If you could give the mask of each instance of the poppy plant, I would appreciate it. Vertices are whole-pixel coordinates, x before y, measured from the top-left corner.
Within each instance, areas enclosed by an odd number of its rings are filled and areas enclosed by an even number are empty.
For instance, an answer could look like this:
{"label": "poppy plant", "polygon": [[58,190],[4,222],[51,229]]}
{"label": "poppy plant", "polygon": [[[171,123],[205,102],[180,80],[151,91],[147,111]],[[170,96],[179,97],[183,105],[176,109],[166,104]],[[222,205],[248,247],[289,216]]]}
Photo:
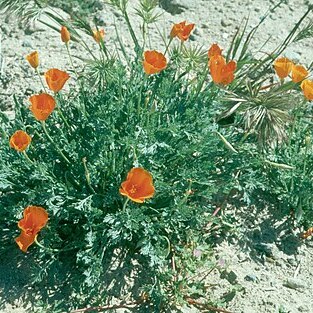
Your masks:
{"label": "poppy plant", "polygon": [[45,73],[45,78],[49,89],[55,92],[59,92],[63,87],[68,79],[70,78],[69,74],[63,71],[54,68],[49,70]]}
{"label": "poppy plant", "polygon": [[227,63],[224,57],[220,55],[215,55],[210,58],[209,62],[209,66],[212,79],[213,79],[214,83],[218,84],[227,85],[231,83],[234,79],[234,73],[235,71],[237,66],[235,61],[231,61]]}
{"label": "poppy plant", "polygon": [[293,62],[287,58],[283,57],[282,58],[278,58],[274,63],[274,66],[276,73],[280,79],[284,79],[285,78],[289,75],[291,71],[293,66]]}
{"label": "poppy plant", "polygon": [[304,80],[301,84],[301,88],[307,100],[313,100],[313,81],[311,80],[305,79],[307,80]]}
{"label": "poppy plant", "polygon": [[55,99],[50,95],[45,93],[41,93],[43,94],[34,95],[29,98],[29,102],[30,100],[31,104],[29,107],[35,118],[39,121],[45,121],[53,111],[55,108],[56,104]]}
{"label": "poppy plant", "polygon": [[17,130],[11,137],[9,142],[10,146],[10,147],[18,151],[18,152],[22,152],[25,151],[30,144],[31,142],[31,137],[25,132],[21,130]]}
{"label": "poppy plant", "polygon": [[292,81],[296,83],[298,83],[305,79],[308,75],[308,72],[304,66],[300,65],[293,65],[292,68]]}
{"label": "poppy plant", "polygon": [[215,43],[213,44],[212,45],[208,51],[208,57],[210,58],[214,56],[222,55],[222,50],[219,46],[219,45]]}
{"label": "poppy plant", "polygon": [[132,168],[129,172],[125,181],[121,184],[121,188],[119,190],[120,194],[126,196],[131,200],[137,203],[143,203],[145,199],[153,197],[155,191],[153,183],[152,175],[147,171],[142,168]]}
{"label": "poppy plant", "polygon": [[94,30],[93,32],[93,36],[94,40],[98,43],[100,43],[101,39],[103,40],[105,35],[105,33],[104,29],[99,29],[101,30]]}
{"label": "poppy plant", "polygon": [[70,33],[67,28],[68,27],[62,26],[61,29],[60,34],[61,32],[61,38],[62,42],[67,43],[70,41]]}
{"label": "poppy plant", "polygon": [[178,37],[181,41],[185,41],[190,37],[191,33],[194,28],[195,24],[186,24],[186,20],[182,22],[177,24],[174,24],[171,31],[170,36],[172,38]]}
{"label": "poppy plant", "polygon": [[48,220],[48,213],[44,208],[35,206],[28,206],[24,211],[23,215],[23,219],[18,222],[18,226],[21,230],[21,234],[15,240],[19,247],[23,252],[27,252],[28,247],[33,244],[39,231],[45,226]]}
{"label": "poppy plant", "polygon": [[144,56],[143,65],[145,73],[149,75],[158,73],[165,69],[167,65],[167,61],[165,57],[165,56],[161,53],[154,50],[152,51],[148,51],[144,52]]}
{"label": "poppy plant", "polygon": [[28,61],[31,66],[32,67],[36,70],[39,65],[39,55],[37,51],[35,51],[31,53],[26,56],[26,60]]}

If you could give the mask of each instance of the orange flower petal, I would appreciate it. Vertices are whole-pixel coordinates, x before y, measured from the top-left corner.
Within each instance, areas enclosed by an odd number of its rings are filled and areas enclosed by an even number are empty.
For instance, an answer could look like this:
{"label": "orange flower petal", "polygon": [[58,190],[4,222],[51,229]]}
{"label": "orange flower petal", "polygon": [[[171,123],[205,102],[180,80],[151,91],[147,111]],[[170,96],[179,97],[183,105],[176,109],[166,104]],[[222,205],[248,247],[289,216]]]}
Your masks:
{"label": "orange flower petal", "polygon": [[33,244],[35,240],[36,235],[27,235],[23,230],[20,235],[15,240],[15,241],[18,245],[21,250],[26,253],[29,246]]}
{"label": "orange flower petal", "polygon": [[35,118],[40,121],[45,121],[53,111],[55,108],[56,104],[55,100],[51,95],[44,93],[38,95],[34,95],[29,98],[30,103],[32,104],[28,107],[32,112]]}
{"label": "orange flower petal", "polygon": [[119,190],[120,194],[126,196],[133,201],[139,203],[143,203],[145,199],[153,197],[155,190],[153,184],[153,179],[151,174],[142,168],[132,168],[128,174],[126,180],[121,184],[121,188]]}
{"label": "orange flower petal", "polygon": [[143,65],[145,73],[149,75],[158,73],[166,68],[167,64],[167,60],[163,54],[154,50],[152,51],[148,51],[144,52],[144,56]]}
{"label": "orange flower petal", "polygon": [[26,252],[28,248],[34,241],[38,233],[46,224],[48,220],[48,213],[44,208],[35,206],[29,206],[24,210],[23,217],[18,223],[18,226],[21,230],[21,234],[15,240],[18,245],[23,252]]}
{"label": "orange flower petal", "polygon": [[222,49],[217,45],[219,44],[213,43],[208,52],[208,57],[210,58],[214,56],[222,55]]}
{"label": "orange flower petal", "polygon": [[64,43],[68,43],[70,40],[70,33],[67,28],[68,27],[62,26],[61,29],[61,39]]}
{"label": "orange flower petal", "polygon": [[31,137],[25,132],[21,130],[18,130],[11,136],[9,144],[10,144],[10,147],[20,152],[21,152],[25,151],[30,144],[31,142]]}
{"label": "orange flower petal", "polygon": [[173,25],[170,35],[171,38],[178,37],[181,41],[185,41],[190,37],[191,33],[195,26],[195,24],[186,24],[186,21],[183,21],[183,22],[176,24]]}
{"label": "orange flower petal", "polygon": [[226,64],[226,61],[224,57],[220,55],[214,55],[210,58],[209,65],[210,71],[213,82],[217,84],[227,85],[231,83],[234,79],[235,78],[234,73],[236,69],[236,62],[234,61],[230,61],[230,62]]}
{"label": "orange flower petal", "polygon": [[39,66],[39,55],[37,51],[35,51],[26,56],[26,58],[30,65],[35,69]]}
{"label": "orange flower petal", "polygon": [[301,84],[301,88],[307,100],[313,100],[313,81],[311,80],[305,79],[307,80],[303,80]]}
{"label": "orange flower petal", "polygon": [[293,65],[292,68],[292,81],[296,83],[298,83],[305,79],[308,75],[309,74],[305,67],[301,65]]}
{"label": "orange flower petal", "polygon": [[69,74],[63,71],[54,68],[49,70],[45,73],[45,78],[49,89],[55,92],[59,92],[63,87],[66,82],[70,77]]}
{"label": "orange flower petal", "polygon": [[278,58],[274,63],[274,67],[277,75],[278,75],[280,79],[283,79],[287,77],[291,71],[292,70],[293,62],[287,58],[283,57],[282,58]]}
{"label": "orange flower petal", "polygon": [[101,30],[94,30],[93,32],[93,36],[94,40],[98,43],[102,40],[101,39],[103,40],[105,36],[105,32],[104,29],[99,29]]}

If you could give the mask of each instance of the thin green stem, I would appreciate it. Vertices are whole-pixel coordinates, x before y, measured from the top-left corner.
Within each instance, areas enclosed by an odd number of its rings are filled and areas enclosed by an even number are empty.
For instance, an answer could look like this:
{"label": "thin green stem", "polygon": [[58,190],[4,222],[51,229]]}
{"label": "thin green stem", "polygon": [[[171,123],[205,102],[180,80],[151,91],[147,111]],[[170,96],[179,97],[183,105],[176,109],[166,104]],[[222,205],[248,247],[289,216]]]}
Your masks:
{"label": "thin green stem", "polygon": [[[58,114],[63,121],[65,125],[69,128],[70,128],[70,126],[62,112],[58,104],[56,104],[56,109],[58,113]],[[54,93],[55,99],[57,99],[57,93]]]}
{"label": "thin green stem", "polygon": [[46,127],[45,121],[41,121],[42,127],[46,135],[49,140],[53,145],[55,148],[63,158],[66,162],[66,163],[70,164],[71,162],[69,160],[64,154],[61,150],[57,145],[49,134]]}
{"label": "thin green stem", "polygon": [[[36,245],[43,249],[52,253],[57,253],[62,252],[75,250],[79,248],[78,246],[68,248],[60,249],[55,249],[46,247],[40,243],[39,242],[37,239],[37,236],[36,236],[34,241]],[[85,248],[87,249],[93,247],[91,246],[86,246]]]}
{"label": "thin green stem", "polygon": [[23,154],[25,158],[30,164],[34,164],[34,162],[30,159],[25,150],[24,149]]}
{"label": "thin green stem", "polygon": [[171,43],[173,40],[173,38],[171,37],[167,45],[165,50],[164,54],[165,56],[167,52]]}
{"label": "thin green stem", "polygon": [[27,160],[29,163],[33,164],[34,162],[30,159],[25,150],[22,152],[24,156]]}
{"label": "thin green stem", "polygon": [[122,12],[123,14],[128,27],[133,41],[135,45],[135,46],[137,53],[140,48],[140,46],[138,42],[137,38],[133,29],[127,13],[126,8],[122,10]]}
{"label": "thin green stem", "polygon": [[36,236],[34,241],[36,245],[43,249],[52,253],[54,252],[58,252],[61,250],[55,249],[54,249],[46,247],[40,243],[38,242],[37,237],[38,236]]}
{"label": "thin green stem", "polygon": [[202,78],[200,82],[196,91],[195,100],[196,101],[198,96],[201,91],[207,77],[209,69],[208,68],[207,64],[206,63]]}
{"label": "thin green stem", "polygon": [[125,211],[127,205],[130,199],[128,197],[124,203],[122,210],[123,211]]}
{"label": "thin green stem", "polygon": [[94,189],[91,184],[90,174],[88,169],[87,166],[87,160],[85,156],[82,160],[85,172],[85,175],[88,186],[91,191],[91,192],[96,193]]}
{"label": "thin green stem", "polygon": [[41,76],[39,72],[38,68],[36,68],[35,71],[39,78],[41,84],[45,92],[46,94],[47,92],[47,90],[44,84]]}
{"label": "thin green stem", "polygon": [[73,62],[71,53],[70,51],[68,42],[66,43],[65,43],[67,51],[71,65],[75,73],[77,80],[79,77]]}

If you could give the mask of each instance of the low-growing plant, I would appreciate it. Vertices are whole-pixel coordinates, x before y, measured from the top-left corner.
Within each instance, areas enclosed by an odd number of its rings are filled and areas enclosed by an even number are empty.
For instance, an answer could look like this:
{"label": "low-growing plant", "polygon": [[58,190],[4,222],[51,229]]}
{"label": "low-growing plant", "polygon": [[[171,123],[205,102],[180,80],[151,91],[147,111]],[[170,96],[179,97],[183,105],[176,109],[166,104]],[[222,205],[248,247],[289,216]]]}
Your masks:
{"label": "low-growing plant", "polygon": [[[312,5],[289,35],[275,51],[260,57],[250,54],[249,47],[251,39],[262,22],[247,34],[247,23],[237,31],[226,53],[215,43],[206,51],[187,42],[195,25],[184,22],[175,24],[165,40],[165,52],[156,51],[148,39],[148,25],[157,19],[156,1],[141,1],[137,13],[144,20],[139,34],[133,27],[127,11],[127,0],[111,0],[111,4],[122,12],[133,40],[134,56],[124,47],[117,30],[118,49],[114,52],[105,45],[105,31],[74,15],[71,22],[65,21],[50,11],[45,12],[60,25],[59,31],[72,65],[67,71],[51,69],[45,72],[45,85],[39,73],[40,53],[34,52],[26,57],[42,85],[42,90],[28,99],[14,97],[15,120],[11,121],[1,113],[0,222],[4,231],[1,253],[17,247],[35,258],[28,287],[35,288],[32,292],[25,292],[25,298],[39,310],[47,312],[85,312],[79,307],[93,307],[93,311],[136,306],[148,312],[171,312],[185,305],[214,311],[214,300],[203,280],[218,264],[211,248],[214,243],[211,233],[214,226],[222,228],[217,213],[234,195],[249,205],[263,196],[265,201],[286,203],[286,215],[292,208],[307,226],[312,222],[312,179],[311,110],[307,100],[312,100],[312,82],[309,78],[309,70],[281,56],[285,48],[295,40],[303,39],[308,31],[299,27],[312,9]],[[38,16],[36,10],[45,11],[44,4],[36,0],[30,10],[28,1],[14,2],[7,0],[2,7],[18,12],[25,7],[25,17]],[[71,44],[74,39],[91,53],[85,68],[75,68],[72,61]],[[99,46],[99,52],[94,51],[81,34],[81,29]],[[76,81],[76,87],[66,92],[64,88],[70,78]],[[120,299],[122,303],[112,304],[112,299]],[[273,199],[265,199],[266,193]]]}

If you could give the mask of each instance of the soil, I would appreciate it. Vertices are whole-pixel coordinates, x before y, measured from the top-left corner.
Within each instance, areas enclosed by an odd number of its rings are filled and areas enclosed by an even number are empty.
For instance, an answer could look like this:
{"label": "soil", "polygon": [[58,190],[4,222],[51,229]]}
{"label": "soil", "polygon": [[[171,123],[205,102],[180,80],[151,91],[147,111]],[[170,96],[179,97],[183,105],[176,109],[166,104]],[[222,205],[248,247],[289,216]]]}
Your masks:
{"label": "soil", "polygon": [[[226,304],[226,309],[234,313],[279,313],[313,312],[313,286],[311,282],[313,278],[313,243],[308,239],[305,243],[299,239],[299,229],[294,229],[289,225],[291,221],[282,215],[280,208],[243,208],[235,210],[231,207],[224,210],[221,214],[233,216],[234,223],[231,233],[222,238],[217,238],[216,256],[224,267],[224,271],[214,271],[206,278],[206,282],[212,286],[212,297],[222,299]],[[26,61],[24,56],[36,49],[40,52],[41,72],[52,67],[63,69],[71,68],[66,55],[65,46],[61,43],[59,34],[43,24],[36,22],[27,27],[21,25],[15,20],[0,14],[0,109],[12,116],[12,109],[14,105],[12,93],[26,98],[41,89],[40,82]],[[214,42],[218,42],[226,50],[233,35],[243,19],[249,17],[249,30],[258,23],[268,9],[279,2],[275,0],[235,0],[231,1],[219,0],[160,0],[160,10],[162,14],[157,25],[149,28],[153,49],[164,50],[163,46],[159,39],[158,30],[168,33],[173,23],[185,20],[196,24],[196,28],[187,45],[202,45],[207,48]],[[261,44],[268,40],[262,51],[269,52],[282,41],[306,10],[305,1],[290,0],[272,12],[258,31],[254,40],[251,44],[251,51],[257,51]],[[0,256],[0,304],[5,301],[5,308],[0,312],[7,313],[24,313],[23,302],[19,297],[19,290],[23,289],[27,273],[12,266],[17,252],[13,252],[9,255]],[[107,34],[105,41],[109,49],[115,45],[115,23],[123,40],[129,49],[133,46],[121,16],[110,7],[100,2],[99,9],[95,16],[99,27],[104,27]],[[291,45],[286,52],[286,56],[307,66],[312,62],[313,38]],[[135,29],[139,29],[139,18],[133,12],[139,0],[131,0],[131,19]],[[89,55],[76,44],[71,43],[72,55],[87,59]],[[87,43],[96,50],[96,44],[90,39]],[[80,66],[80,60],[74,57],[74,65]],[[186,307],[185,312],[196,312]],[[57,10],[66,18],[66,13]],[[44,21],[51,23],[47,18],[43,17]]]}

